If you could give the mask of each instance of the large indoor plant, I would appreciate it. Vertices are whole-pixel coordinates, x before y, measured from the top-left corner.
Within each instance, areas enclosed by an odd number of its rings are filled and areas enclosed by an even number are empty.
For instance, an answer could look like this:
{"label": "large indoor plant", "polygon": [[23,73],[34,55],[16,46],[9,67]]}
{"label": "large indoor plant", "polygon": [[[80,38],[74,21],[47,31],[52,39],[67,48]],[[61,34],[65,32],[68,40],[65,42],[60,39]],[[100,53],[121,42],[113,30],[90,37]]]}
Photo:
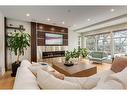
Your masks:
{"label": "large indoor plant", "polygon": [[21,55],[24,55],[24,52],[27,48],[28,47],[30,46],[30,35],[27,33],[21,31],[17,31],[15,32],[14,32],[10,34],[9,35],[7,42],[8,42],[8,47],[11,52],[15,52],[13,53],[17,56],[17,60],[12,64],[12,73],[14,69],[14,72],[17,68],[17,65],[18,67],[21,61],[19,59]]}

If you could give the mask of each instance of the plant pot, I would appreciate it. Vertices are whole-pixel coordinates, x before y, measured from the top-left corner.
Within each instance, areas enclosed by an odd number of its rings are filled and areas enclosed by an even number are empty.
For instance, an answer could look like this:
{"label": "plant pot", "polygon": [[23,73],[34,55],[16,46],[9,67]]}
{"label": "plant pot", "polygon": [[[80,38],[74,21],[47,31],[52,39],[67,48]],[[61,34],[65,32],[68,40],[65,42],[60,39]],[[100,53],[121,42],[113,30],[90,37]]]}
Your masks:
{"label": "plant pot", "polygon": [[18,63],[18,65],[15,61],[13,64],[12,62],[12,72],[11,76],[14,77],[16,76],[17,69],[20,65],[21,62]]}
{"label": "plant pot", "polygon": [[74,63],[70,61],[70,62],[67,61],[63,64],[66,66],[73,66],[74,64]]}

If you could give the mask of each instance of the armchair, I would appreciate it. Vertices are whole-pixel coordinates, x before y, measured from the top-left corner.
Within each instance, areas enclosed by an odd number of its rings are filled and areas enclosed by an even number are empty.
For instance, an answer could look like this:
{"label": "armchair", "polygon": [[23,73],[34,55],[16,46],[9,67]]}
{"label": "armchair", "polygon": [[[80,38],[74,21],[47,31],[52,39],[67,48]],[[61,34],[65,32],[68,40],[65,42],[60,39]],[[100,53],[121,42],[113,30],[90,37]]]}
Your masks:
{"label": "armchair", "polygon": [[93,51],[89,53],[88,56],[89,60],[93,61],[93,63],[102,63],[102,61],[107,59],[108,58],[108,54],[106,52],[102,51]]}

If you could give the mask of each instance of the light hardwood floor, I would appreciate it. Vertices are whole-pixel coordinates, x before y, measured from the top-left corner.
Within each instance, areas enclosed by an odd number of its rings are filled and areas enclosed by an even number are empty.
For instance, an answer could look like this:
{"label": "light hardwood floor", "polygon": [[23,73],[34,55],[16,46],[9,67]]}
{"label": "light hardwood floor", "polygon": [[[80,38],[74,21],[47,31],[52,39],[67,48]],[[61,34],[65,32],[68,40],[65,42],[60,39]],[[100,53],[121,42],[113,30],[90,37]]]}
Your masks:
{"label": "light hardwood floor", "polygon": [[11,71],[7,71],[4,76],[0,77],[0,88],[1,90],[4,89],[2,90],[7,89],[12,89],[13,88],[14,80],[16,78],[12,77],[11,76]]}
{"label": "light hardwood floor", "polygon": [[[14,82],[15,78],[13,77],[11,77],[11,71],[7,71],[9,72],[6,72],[4,76],[0,78],[0,89],[12,89],[13,87]],[[97,72],[100,72],[105,70],[110,69],[111,65],[111,64],[104,63],[102,64],[92,64],[96,66],[97,66]],[[88,63],[87,61],[86,63]]]}
{"label": "light hardwood floor", "polygon": [[111,68],[111,64],[109,63],[103,63],[101,64],[97,63],[99,64],[94,64],[88,60],[84,59],[81,61],[81,62],[85,64],[91,64],[97,66],[97,72],[102,72],[103,71]]}

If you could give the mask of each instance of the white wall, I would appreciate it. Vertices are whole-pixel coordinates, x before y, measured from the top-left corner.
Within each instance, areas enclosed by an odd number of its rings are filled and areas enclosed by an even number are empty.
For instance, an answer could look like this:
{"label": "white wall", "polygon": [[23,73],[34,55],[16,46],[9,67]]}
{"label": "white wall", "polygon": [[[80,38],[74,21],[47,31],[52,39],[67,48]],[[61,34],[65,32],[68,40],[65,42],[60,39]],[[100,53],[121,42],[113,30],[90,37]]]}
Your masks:
{"label": "white wall", "polygon": [[4,53],[5,49],[4,44],[4,17],[0,11],[0,76],[4,74],[5,70],[5,60],[4,60],[5,58],[4,55],[5,57]]}
{"label": "white wall", "polygon": [[[19,25],[23,25],[25,29],[25,32],[29,32],[27,33],[31,34],[31,31],[30,22],[19,21],[17,20],[11,19],[7,19],[7,23],[8,27],[10,23],[11,24],[15,27],[19,27]],[[11,64],[16,61],[17,57],[13,54],[15,53],[13,53],[8,50],[7,52],[8,52],[7,56],[7,60],[8,68],[10,69],[11,68]],[[25,49],[25,53],[23,57],[22,55],[20,58],[20,60],[26,59],[31,60],[31,49],[29,46],[26,51]],[[15,31],[13,29],[9,29],[6,31],[10,32],[11,31]]]}
{"label": "white wall", "polygon": [[69,29],[68,32],[68,50],[70,51],[74,49],[74,48],[78,48],[78,38],[80,34]]}

